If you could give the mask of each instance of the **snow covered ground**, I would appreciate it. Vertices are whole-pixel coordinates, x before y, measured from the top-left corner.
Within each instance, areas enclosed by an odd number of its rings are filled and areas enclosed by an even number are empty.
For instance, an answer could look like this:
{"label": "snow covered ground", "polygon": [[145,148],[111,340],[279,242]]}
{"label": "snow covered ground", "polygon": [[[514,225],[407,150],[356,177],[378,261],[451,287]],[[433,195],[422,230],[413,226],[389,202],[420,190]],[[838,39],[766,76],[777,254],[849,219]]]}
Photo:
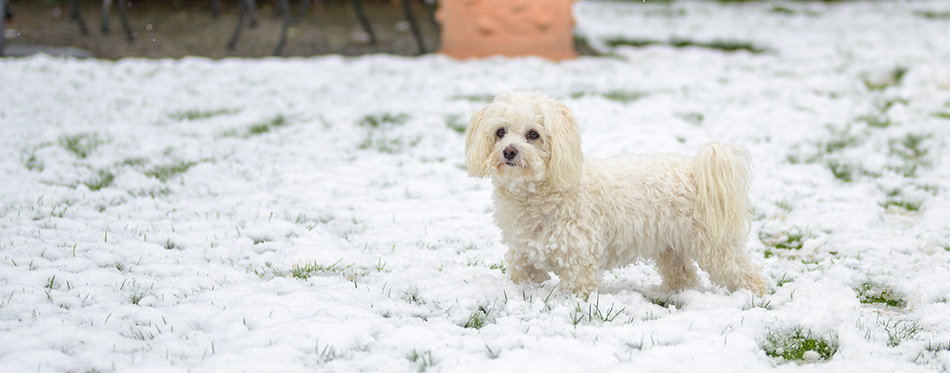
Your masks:
{"label": "snow covered ground", "polygon": [[[921,0],[834,3],[582,2],[576,5],[578,32],[609,55],[556,63],[535,59],[494,59],[461,62],[438,56],[239,60],[127,61],[113,62],[35,57],[0,61],[0,371],[435,371],[458,372],[588,371],[950,371],[950,2]],[[572,107],[582,123],[583,147],[588,156],[661,152],[692,153],[711,140],[748,146],[754,158],[755,220],[746,248],[771,279],[771,294],[758,299],[746,291],[731,293],[710,284],[674,295],[658,292],[659,276],[649,261],[608,273],[602,291],[586,301],[560,291],[556,279],[536,285],[515,285],[506,277],[499,231],[491,221],[490,182],[465,176],[462,136],[468,117],[499,91],[540,89]]]}

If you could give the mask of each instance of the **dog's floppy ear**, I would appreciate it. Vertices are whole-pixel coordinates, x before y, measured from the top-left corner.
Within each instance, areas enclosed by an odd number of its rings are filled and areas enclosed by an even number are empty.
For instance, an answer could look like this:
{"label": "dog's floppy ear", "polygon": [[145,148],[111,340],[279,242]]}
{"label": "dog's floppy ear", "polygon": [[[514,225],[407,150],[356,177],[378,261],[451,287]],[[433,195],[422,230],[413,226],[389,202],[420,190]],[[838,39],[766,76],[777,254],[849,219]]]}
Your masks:
{"label": "dog's floppy ear", "polygon": [[488,108],[487,106],[472,115],[466,133],[465,153],[467,169],[470,176],[477,177],[486,177],[489,175],[490,167],[489,157],[492,149],[492,138],[487,132],[484,127],[484,115]]}
{"label": "dog's floppy ear", "polygon": [[582,154],[579,127],[571,110],[563,104],[555,103],[544,113],[544,125],[547,133],[550,146],[551,158],[548,167],[548,178],[557,188],[562,189],[576,185],[581,176],[584,159]]}

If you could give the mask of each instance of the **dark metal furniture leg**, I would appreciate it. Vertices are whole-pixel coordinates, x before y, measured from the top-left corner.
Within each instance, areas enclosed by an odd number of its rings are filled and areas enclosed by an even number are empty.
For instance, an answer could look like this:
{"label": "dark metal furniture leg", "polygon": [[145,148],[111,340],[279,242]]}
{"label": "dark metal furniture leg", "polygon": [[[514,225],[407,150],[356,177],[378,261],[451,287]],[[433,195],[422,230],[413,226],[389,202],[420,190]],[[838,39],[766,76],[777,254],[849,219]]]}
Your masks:
{"label": "dark metal furniture leg", "polygon": [[133,42],[134,38],[132,30],[129,24],[127,9],[128,5],[126,0],[119,0],[117,5],[123,30],[126,38],[129,43]]}
{"label": "dark metal furniture leg", "polygon": [[376,43],[376,37],[372,29],[368,19],[365,14],[361,5],[360,0],[352,0],[353,7],[362,26],[364,30],[369,36],[369,41],[372,45]]}
{"label": "dark metal furniture leg", "polygon": [[100,25],[100,31],[104,34],[108,34],[110,31],[110,11],[112,0],[103,0],[101,8]]}
{"label": "dark metal furniture leg", "polygon": [[293,23],[294,25],[299,24],[300,21],[305,13],[308,9],[312,1],[313,0],[303,0],[298,8],[298,10],[295,16],[294,15]]}
{"label": "dark metal furniture leg", "polygon": [[235,48],[240,36],[244,23],[244,19],[249,8],[249,0],[239,0],[239,5],[238,20],[234,31],[231,38],[228,42],[226,46],[228,50],[233,51]]}
{"label": "dark metal furniture leg", "polygon": [[248,9],[250,16],[249,28],[253,29],[258,26],[259,17],[259,13],[257,5],[255,0],[245,0],[248,6]]}
{"label": "dark metal furniture leg", "polygon": [[277,47],[275,48],[274,55],[279,56],[281,55],[285,46],[288,30],[292,21],[292,17],[290,7],[289,0],[280,0],[279,5],[279,10],[283,17],[283,24],[279,41]]}
{"label": "dark metal furniture leg", "polygon": [[218,18],[220,16],[221,10],[221,5],[220,0],[212,0],[211,3],[211,10],[214,18]]}
{"label": "dark metal furniture leg", "polygon": [[4,27],[5,21],[7,14],[7,7],[6,0],[0,0],[0,57],[4,57]]}
{"label": "dark metal furniture leg", "polygon": [[437,5],[436,5],[435,1],[420,0],[426,12],[430,22],[436,29],[440,31],[440,26],[436,18]]}
{"label": "dark metal furniture leg", "polygon": [[78,0],[72,0],[71,5],[71,11],[70,18],[78,23],[81,33],[84,35],[88,35],[89,33],[88,29],[81,12],[81,8]]}
{"label": "dark metal furniture leg", "polygon": [[422,37],[421,33],[415,20],[412,14],[411,6],[408,0],[401,0],[401,2],[404,14],[408,23],[419,48],[419,54],[426,54],[426,49]]}

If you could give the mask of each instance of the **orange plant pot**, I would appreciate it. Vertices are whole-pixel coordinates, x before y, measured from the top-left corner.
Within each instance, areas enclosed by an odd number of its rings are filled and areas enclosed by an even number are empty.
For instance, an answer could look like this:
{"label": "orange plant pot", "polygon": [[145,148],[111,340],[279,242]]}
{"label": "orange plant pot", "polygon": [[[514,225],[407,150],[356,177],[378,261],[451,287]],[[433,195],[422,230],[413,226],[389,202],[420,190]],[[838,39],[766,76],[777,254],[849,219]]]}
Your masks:
{"label": "orange plant pot", "polygon": [[574,0],[440,0],[437,18],[442,28],[441,53],[457,58],[476,58],[496,55],[513,56],[535,55],[554,60],[573,58],[577,56],[573,43],[573,34],[574,20],[572,14],[572,7]]}

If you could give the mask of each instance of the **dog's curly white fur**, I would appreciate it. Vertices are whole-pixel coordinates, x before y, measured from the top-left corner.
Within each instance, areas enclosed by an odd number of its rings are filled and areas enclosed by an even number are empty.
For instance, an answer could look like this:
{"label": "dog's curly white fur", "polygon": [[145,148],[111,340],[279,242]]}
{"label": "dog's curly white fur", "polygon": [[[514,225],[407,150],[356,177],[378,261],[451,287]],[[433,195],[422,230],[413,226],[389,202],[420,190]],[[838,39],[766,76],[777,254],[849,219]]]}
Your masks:
{"label": "dog's curly white fur", "polygon": [[699,281],[693,261],[709,274],[712,281],[734,291],[743,287],[758,295],[764,294],[768,288],[760,270],[741,249],[749,231],[750,207],[747,193],[750,157],[747,152],[739,147],[715,143],[704,146],[694,158],[674,154],[617,156],[605,159],[586,159],[581,151],[579,128],[572,110],[538,92],[511,92],[498,95],[489,105],[473,115],[466,133],[466,161],[469,174],[476,177],[491,177],[494,187],[495,221],[501,229],[503,242],[509,249],[505,256],[508,272],[514,282],[547,280],[551,271],[559,275],[563,288],[585,297],[600,287],[604,271],[629,264],[641,258],[655,259],[666,290],[673,291],[696,286]]}

